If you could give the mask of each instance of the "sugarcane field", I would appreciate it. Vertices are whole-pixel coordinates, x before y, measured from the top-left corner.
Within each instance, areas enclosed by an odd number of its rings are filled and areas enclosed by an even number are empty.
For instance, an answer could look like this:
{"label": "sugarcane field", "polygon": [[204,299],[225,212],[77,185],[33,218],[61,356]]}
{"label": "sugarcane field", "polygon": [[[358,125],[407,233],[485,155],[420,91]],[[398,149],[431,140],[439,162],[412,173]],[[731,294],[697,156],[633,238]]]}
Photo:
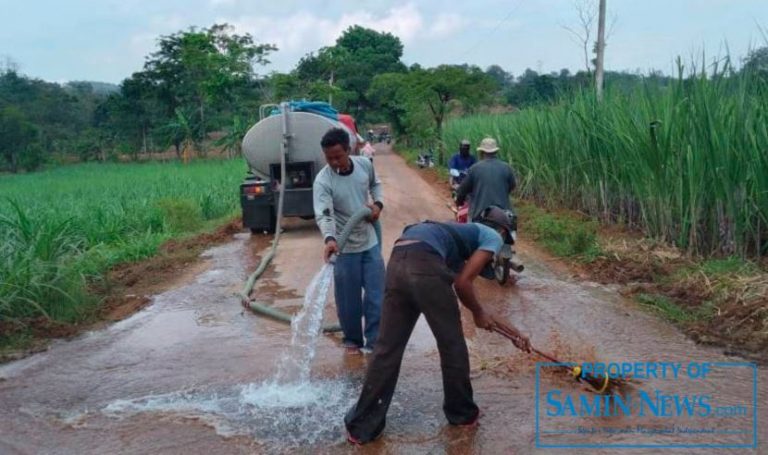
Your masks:
{"label": "sugarcane field", "polygon": [[768,454],[768,87],[768,5],[763,1],[480,0],[466,3],[391,1],[275,2],[230,0],[98,2],[7,2],[0,5],[0,369],[0,454],[716,454]]}

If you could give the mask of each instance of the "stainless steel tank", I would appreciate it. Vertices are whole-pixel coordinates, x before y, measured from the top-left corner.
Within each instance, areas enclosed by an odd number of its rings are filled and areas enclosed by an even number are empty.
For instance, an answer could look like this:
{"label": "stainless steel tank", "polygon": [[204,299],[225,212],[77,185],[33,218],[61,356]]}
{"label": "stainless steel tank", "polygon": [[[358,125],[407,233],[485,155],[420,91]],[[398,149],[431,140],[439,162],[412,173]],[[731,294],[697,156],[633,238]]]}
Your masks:
{"label": "stainless steel tank", "polygon": [[281,144],[283,137],[283,115],[287,115],[287,124],[288,134],[286,162],[314,161],[314,175],[326,164],[320,143],[323,135],[331,128],[340,127],[346,130],[350,136],[350,145],[352,153],[356,150],[357,140],[356,135],[340,122],[317,114],[302,112],[290,112],[264,118],[249,129],[244,138],[242,146],[244,157],[255,174],[266,179],[270,176],[270,165],[280,162]]}

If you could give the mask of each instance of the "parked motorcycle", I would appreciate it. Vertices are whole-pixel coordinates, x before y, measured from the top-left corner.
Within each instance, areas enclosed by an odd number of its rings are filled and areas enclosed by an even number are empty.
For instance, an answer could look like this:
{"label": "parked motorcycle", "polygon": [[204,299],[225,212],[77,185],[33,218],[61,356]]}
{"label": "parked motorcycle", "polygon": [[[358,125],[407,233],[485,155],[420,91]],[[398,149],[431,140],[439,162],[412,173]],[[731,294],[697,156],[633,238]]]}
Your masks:
{"label": "parked motorcycle", "polygon": [[418,154],[418,159],[417,157],[416,163],[419,168],[433,168],[435,164],[433,157],[433,152],[430,150],[429,152],[422,154]]}

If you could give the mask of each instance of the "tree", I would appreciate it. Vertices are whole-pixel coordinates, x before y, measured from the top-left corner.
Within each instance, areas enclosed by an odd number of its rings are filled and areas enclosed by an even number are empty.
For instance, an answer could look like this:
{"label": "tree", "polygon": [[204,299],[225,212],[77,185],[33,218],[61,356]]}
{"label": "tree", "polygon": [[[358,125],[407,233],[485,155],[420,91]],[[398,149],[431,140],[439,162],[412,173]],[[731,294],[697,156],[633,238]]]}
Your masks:
{"label": "tree", "polygon": [[585,69],[588,75],[591,75],[592,67],[589,55],[592,32],[597,11],[597,6],[594,0],[576,0],[574,4],[578,17],[578,27],[563,26],[564,29],[571,33],[582,49],[584,61]]}
{"label": "tree", "polygon": [[20,110],[13,106],[7,106],[0,110],[0,152],[8,163],[10,171],[14,173],[18,172],[19,166],[20,158],[25,151],[32,143],[35,137],[36,129],[32,123],[28,121]]}
{"label": "tree", "polygon": [[[470,110],[489,101],[495,85],[494,80],[477,67],[462,65],[442,65],[434,68],[414,70],[404,74],[388,74],[377,76],[369,93],[372,98],[378,100],[380,106],[388,108],[391,116],[404,117],[404,129],[412,133],[416,130],[430,129],[433,140],[440,141],[443,124],[453,105],[460,105],[466,110]],[[439,146],[438,161],[444,162],[444,149]]]}
{"label": "tree", "polygon": [[509,87],[514,81],[514,77],[509,73],[499,66],[494,64],[488,67],[485,72],[488,76],[494,80],[498,86],[499,90],[503,90]]}
{"label": "tree", "polygon": [[102,97],[91,93],[70,93],[58,84],[30,78],[10,70],[0,73],[0,106],[14,106],[27,122],[31,123],[37,130],[36,139],[47,153],[69,151],[71,143],[76,141],[78,137],[91,127],[93,109]]}
{"label": "tree", "polygon": [[768,77],[768,46],[764,46],[750,51],[744,61],[742,70],[746,72],[751,72],[764,77]]}
{"label": "tree", "polygon": [[[317,54],[311,53],[300,60],[295,72],[306,88],[313,87],[313,96],[323,91],[326,99],[330,94],[336,107],[353,114],[359,122],[364,121],[365,114],[374,105],[367,97],[367,93],[375,76],[379,74],[404,72],[406,68],[401,62],[403,46],[399,39],[390,33],[382,33],[359,26],[352,26],[341,35],[333,46],[320,49]],[[330,87],[328,91],[320,89],[322,85]]]}
{"label": "tree", "polygon": [[367,93],[367,96],[373,107],[384,115],[392,126],[393,130],[399,135],[406,134],[406,129],[405,117],[407,112],[405,101],[406,97],[404,92],[408,84],[408,73],[386,73],[375,76]]}
{"label": "tree", "polygon": [[250,34],[240,35],[231,33],[231,27],[226,24],[217,24],[207,29],[198,29],[193,27],[186,31],[160,37],[159,50],[152,54],[145,65],[144,72],[157,91],[157,97],[165,107],[166,118],[177,117],[177,109],[195,107],[196,140],[201,143],[207,133],[207,109],[219,107],[221,103],[230,100],[236,87],[245,83],[254,77],[253,64],[268,64],[267,56],[278,48],[271,44],[255,44]]}
{"label": "tree", "polygon": [[242,141],[249,128],[250,122],[244,121],[240,116],[236,115],[233,119],[231,127],[227,130],[226,134],[216,141],[216,145],[221,146],[226,151],[229,158],[242,155]]}

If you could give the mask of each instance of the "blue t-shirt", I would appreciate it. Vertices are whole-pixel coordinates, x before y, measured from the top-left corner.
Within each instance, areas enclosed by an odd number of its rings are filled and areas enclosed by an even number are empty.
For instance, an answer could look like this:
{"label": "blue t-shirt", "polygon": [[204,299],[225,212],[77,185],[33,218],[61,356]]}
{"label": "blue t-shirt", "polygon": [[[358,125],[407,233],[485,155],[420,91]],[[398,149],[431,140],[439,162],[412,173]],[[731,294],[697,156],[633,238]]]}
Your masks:
{"label": "blue t-shirt", "polygon": [[472,165],[476,163],[476,158],[470,154],[466,158],[457,153],[450,159],[449,164],[449,169],[456,169],[460,171],[465,171],[471,167]]}
{"label": "blue t-shirt", "polygon": [[[424,222],[406,227],[399,240],[417,240],[425,243],[432,247],[445,261],[449,268],[457,273],[469,257],[462,257],[460,249],[449,232],[437,223]],[[503,245],[503,239],[494,229],[479,223],[458,223],[451,222],[445,223],[455,230],[466,246],[469,256],[477,250],[488,251],[495,255],[499,253]]]}

